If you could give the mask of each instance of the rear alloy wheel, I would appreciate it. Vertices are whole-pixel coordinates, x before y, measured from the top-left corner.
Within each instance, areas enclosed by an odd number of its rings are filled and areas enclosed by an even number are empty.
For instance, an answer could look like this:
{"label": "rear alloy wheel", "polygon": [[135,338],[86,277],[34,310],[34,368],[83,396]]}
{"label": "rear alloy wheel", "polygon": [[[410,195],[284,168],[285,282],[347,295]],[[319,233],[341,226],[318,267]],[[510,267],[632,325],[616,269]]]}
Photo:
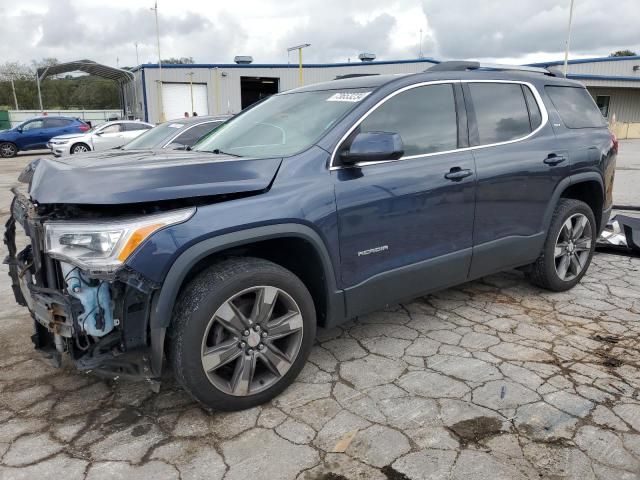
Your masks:
{"label": "rear alloy wheel", "polygon": [[593,240],[590,222],[588,218],[582,213],[576,213],[567,219],[564,223],[558,235],[554,252],[555,264],[556,272],[559,278],[564,281],[569,281],[577,277],[583,270],[588,263]]}
{"label": "rear alloy wheel", "polygon": [[10,158],[16,156],[18,151],[16,145],[12,143],[8,142],[2,142],[4,143],[0,143],[0,157],[5,158]]}
{"label": "rear alloy wheel", "polygon": [[210,267],[199,274],[185,287],[176,305],[169,331],[169,357],[177,380],[191,395],[205,406],[221,410],[243,410],[269,401],[291,384],[303,367],[315,339],[316,319],[314,303],[305,285],[291,272],[278,265],[263,259],[243,257],[227,259]]}
{"label": "rear alloy wheel", "polygon": [[565,291],[575,286],[586,272],[592,258],[595,249],[596,229],[596,222],[591,208],[585,203],[579,200],[562,198],[559,202],[554,212],[542,253],[532,265],[528,274],[531,282],[539,286],[554,291]]}
{"label": "rear alloy wheel", "polygon": [[74,145],[73,145],[70,151],[72,155],[73,154],[84,153],[90,151],[89,146],[83,143],[79,143]]}

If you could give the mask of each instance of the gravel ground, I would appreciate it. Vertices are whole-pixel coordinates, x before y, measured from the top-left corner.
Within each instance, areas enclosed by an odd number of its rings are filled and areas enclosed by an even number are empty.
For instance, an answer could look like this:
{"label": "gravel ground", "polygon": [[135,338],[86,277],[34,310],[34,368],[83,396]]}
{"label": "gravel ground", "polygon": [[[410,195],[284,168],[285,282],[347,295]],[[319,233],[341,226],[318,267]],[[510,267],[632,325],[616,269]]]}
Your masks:
{"label": "gravel ground", "polygon": [[[63,474],[65,479],[295,479],[557,479],[640,479],[640,259],[598,254],[580,286],[567,293],[553,294],[531,287],[517,271],[496,275],[363,317],[336,329],[320,331],[312,356],[297,382],[270,404],[239,413],[208,412],[200,408],[168,378],[159,394],[153,394],[144,383],[105,381],[67,367],[58,370],[48,366],[30,346],[31,324],[26,310],[14,304],[5,266],[0,271],[0,479],[28,479]],[[29,156],[0,163],[0,217],[6,217],[9,196],[5,191]]]}

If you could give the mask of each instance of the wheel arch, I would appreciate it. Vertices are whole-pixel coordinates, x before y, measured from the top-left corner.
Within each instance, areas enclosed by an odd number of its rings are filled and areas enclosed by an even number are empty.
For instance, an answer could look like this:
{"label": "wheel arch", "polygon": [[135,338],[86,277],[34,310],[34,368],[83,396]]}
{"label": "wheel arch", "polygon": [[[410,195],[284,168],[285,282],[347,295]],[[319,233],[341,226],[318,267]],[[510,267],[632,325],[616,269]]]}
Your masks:
{"label": "wheel arch", "polygon": [[558,203],[561,198],[571,198],[585,202],[590,206],[596,219],[596,223],[597,231],[600,232],[603,213],[604,199],[604,186],[602,178],[600,174],[595,172],[584,172],[566,177],[558,184],[548,205],[545,213],[544,224],[545,231],[548,231],[554,211]]}
{"label": "wheel arch", "polygon": [[[174,304],[182,288],[191,276],[222,257],[235,255],[256,256],[270,260],[290,270],[300,278],[310,291],[316,305],[320,325],[326,325],[331,318],[344,317],[344,303],[341,292],[337,289],[334,269],[327,248],[319,235],[310,227],[299,224],[278,224],[229,233],[204,240],[191,246],[178,257],[171,266],[159,291],[155,295],[150,316],[150,326],[152,330],[169,327]],[[322,269],[320,277],[315,270],[318,267]],[[298,256],[307,254],[306,258],[299,259]]]}

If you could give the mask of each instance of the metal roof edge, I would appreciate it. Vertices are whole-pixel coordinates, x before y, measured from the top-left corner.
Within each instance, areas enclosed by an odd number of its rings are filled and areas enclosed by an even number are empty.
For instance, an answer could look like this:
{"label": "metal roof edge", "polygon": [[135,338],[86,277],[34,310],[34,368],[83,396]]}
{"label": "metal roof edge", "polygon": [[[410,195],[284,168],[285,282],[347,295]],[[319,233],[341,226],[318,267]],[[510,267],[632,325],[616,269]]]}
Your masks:
{"label": "metal roof edge", "polygon": [[[415,64],[428,63],[436,64],[441,62],[432,58],[423,58],[421,59],[393,60],[384,61],[358,62],[325,63],[303,64],[303,68],[313,68],[354,67],[374,65],[406,64],[417,63]],[[176,69],[193,68],[287,68],[296,69],[300,67],[297,63],[285,64],[267,63],[269,64],[213,64],[197,63],[195,64],[163,64],[162,68]],[[156,62],[155,64],[142,64],[133,68],[131,71],[137,71],[146,68],[160,68]]]}
{"label": "metal roof edge", "polygon": [[573,74],[569,73],[566,78],[573,79],[596,80],[624,81],[640,82],[640,77],[616,76],[601,75],[587,74]]}
{"label": "metal roof edge", "polygon": [[[635,60],[640,60],[640,56],[623,56],[621,57],[599,57],[580,59],[568,60],[567,64],[574,64],[593,63],[614,61]],[[527,64],[529,66],[552,66],[563,65],[565,61],[559,60],[561,61],[538,62]]]}

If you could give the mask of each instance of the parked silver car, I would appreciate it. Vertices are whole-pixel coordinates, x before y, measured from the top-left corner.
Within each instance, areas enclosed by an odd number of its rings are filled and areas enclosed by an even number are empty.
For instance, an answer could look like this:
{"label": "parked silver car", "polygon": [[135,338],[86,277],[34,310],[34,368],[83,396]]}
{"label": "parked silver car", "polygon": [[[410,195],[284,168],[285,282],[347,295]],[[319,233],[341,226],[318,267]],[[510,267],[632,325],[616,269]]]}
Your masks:
{"label": "parked silver car", "polygon": [[126,120],[117,120],[103,123],[83,133],[62,135],[54,137],[47,143],[47,147],[50,148],[55,157],[59,157],[65,155],[94,151],[105,150],[121,146],[127,143],[153,127],[153,125],[145,122]]}
{"label": "parked silver car", "polygon": [[146,132],[121,148],[124,150],[171,149],[181,149],[190,148],[202,138],[210,133],[227,120],[233,115],[219,115],[217,116],[201,116],[172,120],[165,122]]}

